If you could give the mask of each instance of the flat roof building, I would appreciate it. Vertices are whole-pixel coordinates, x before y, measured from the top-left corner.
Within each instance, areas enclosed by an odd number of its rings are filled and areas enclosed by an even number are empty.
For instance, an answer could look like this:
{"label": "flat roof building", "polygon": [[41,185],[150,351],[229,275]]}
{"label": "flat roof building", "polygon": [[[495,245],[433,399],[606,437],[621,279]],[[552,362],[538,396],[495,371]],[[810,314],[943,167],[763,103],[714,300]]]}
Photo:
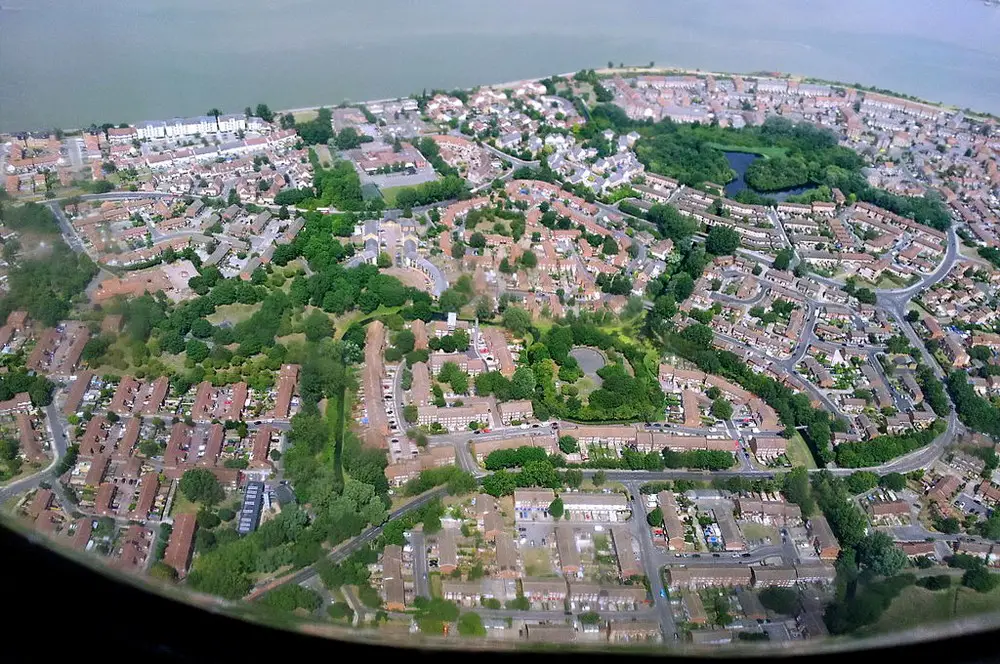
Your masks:
{"label": "flat roof building", "polygon": [[248,534],[256,529],[260,519],[264,498],[264,482],[248,482],[246,488],[240,512],[236,530],[239,534],[244,535]]}

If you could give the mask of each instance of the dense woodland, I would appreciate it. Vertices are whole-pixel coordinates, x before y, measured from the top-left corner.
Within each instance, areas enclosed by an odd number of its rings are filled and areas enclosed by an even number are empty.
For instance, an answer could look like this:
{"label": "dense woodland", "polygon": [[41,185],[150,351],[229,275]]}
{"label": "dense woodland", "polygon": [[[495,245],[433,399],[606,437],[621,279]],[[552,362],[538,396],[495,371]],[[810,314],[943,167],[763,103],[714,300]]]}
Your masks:
{"label": "dense woodland", "polygon": [[953,401],[960,420],[967,426],[975,431],[994,436],[1000,436],[1000,409],[989,400],[979,396],[968,381],[968,375],[962,371],[956,370],[949,375],[946,385],[949,393]]}
{"label": "dense woodland", "polygon": [[29,235],[46,245],[23,255],[23,249],[17,240],[8,241],[3,248],[4,257],[11,265],[8,275],[8,291],[0,301],[0,319],[5,319],[12,310],[26,310],[31,318],[51,327],[68,316],[74,298],[83,292],[97,272],[97,268],[86,255],[74,253],[63,241],[54,215],[47,207],[34,203],[16,207],[0,202],[0,223],[10,228]]}

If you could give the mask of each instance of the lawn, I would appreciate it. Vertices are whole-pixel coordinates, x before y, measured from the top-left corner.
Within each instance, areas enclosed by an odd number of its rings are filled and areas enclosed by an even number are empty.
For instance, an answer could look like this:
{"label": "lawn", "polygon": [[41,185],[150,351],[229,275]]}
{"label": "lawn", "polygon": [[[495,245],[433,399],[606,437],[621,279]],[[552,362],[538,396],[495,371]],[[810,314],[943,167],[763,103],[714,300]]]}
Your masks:
{"label": "lawn", "polygon": [[315,119],[318,115],[318,111],[313,109],[303,110],[295,112],[292,114],[296,123],[304,123]]}
{"label": "lawn", "polygon": [[224,322],[227,322],[233,325],[248,319],[260,308],[261,304],[238,304],[222,305],[217,307],[214,313],[205,318],[214,325],[218,325]]}
{"label": "lawn", "polygon": [[740,522],[740,528],[747,540],[765,540],[769,538],[773,542],[777,541],[778,535],[775,528],[761,524],[750,522]]}
{"label": "lawn", "polygon": [[295,333],[279,337],[276,337],[276,341],[281,344],[286,346],[293,343],[305,343],[305,337],[304,333]]}
{"label": "lawn", "polygon": [[900,279],[888,274],[883,274],[877,285],[877,288],[882,289],[898,289],[906,286],[905,280]]}
{"label": "lawn", "polygon": [[548,550],[540,548],[527,548],[523,554],[525,569],[525,574],[529,577],[546,577],[555,575],[553,569]]}
{"label": "lawn", "polygon": [[429,579],[430,591],[433,598],[440,598],[442,595],[442,575],[438,572],[431,572],[429,575]]}
{"label": "lawn", "polygon": [[799,466],[803,466],[808,469],[813,469],[817,468],[815,460],[800,433],[796,432],[793,438],[789,439],[787,446],[787,456],[794,467]]}
{"label": "lawn", "polygon": [[587,403],[588,397],[590,393],[597,389],[597,385],[593,379],[587,376],[584,376],[576,381],[573,385],[578,389],[578,397],[583,403]]}
{"label": "lawn", "polygon": [[315,145],[313,147],[322,166],[323,165],[332,164],[333,160],[333,156],[327,145]]}
{"label": "lawn", "polygon": [[[1000,588],[984,594],[978,593],[970,589],[959,587],[957,601],[955,589],[934,592],[914,586],[903,590],[877,622],[871,629],[875,632],[885,632],[903,630],[934,622],[939,622],[990,611],[1000,610]],[[953,583],[959,580],[953,578]]]}
{"label": "lawn", "polygon": [[716,149],[727,152],[742,152],[756,154],[768,158],[782,157],[786,155],[788,149],[781,147],[752,147],[714,143],[708,143],[707,145]]}
{"label": "lawn", "polygon": [[365,325],[372,320],[382,316],[398,313],[401,307],[387,307],[380,305],[376,310],[368,314],[364,314],[361,312],[351,312],[334,318],[333,323],[335,327],[334,338],[339,340],[347,330],[350,327],[355,324],[361,325]]}
{"label": "lawn", "polygon": [[171,510],[171,516],[176,516],[182,514],[196,514],[199,510],[199,505],[187,499],[181,491],[176,490],[174,494]]}
{"label": "lawn", "polygon": [[391,208],[395,207],[396,197],[402,190],[412,188],[407,186],[399,186],[395,187],[379,188],[379,190],[387,208]]}
{"label": "lawn", "polygon": [[591,479],[588,476],[580,486],[581,491],[587,491],[600,492],[606,489],[614,493],[620,493],[625,491],[625,485],[619,482],[607,482],[607,481],[599,486],[594,485]]}

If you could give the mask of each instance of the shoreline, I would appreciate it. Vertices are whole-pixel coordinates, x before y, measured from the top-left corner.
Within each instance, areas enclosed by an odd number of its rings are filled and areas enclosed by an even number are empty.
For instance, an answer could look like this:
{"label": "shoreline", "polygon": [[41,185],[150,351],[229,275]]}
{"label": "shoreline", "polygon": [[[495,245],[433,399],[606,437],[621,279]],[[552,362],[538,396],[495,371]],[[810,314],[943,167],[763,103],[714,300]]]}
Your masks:
{"label": "shoreline", "polygon": [[[804,82],[812,82],[890,96],[900,99],[929,105],[952,111],[964,111],[971,117],[979,119],[988,118],[1000,120],[1000,117],[987,112],[961,108],[955,105],[928,100],[896,91],[878,92],[870,85],[858,85],[803,75],[775,71],[771,72],[760,71],[752,73],[715,71],[667,66],[656,66],[652,67],[639,65],[609,68],[594,68],[595,73],[602,77],[616,74],[675,75],[711,76],[719,78],[731,78],[737,76],[752,78],[767,77]],[[470,90],[478,88],[493,89],[502,89],[526,83],[538,82],[553,76],[571,78],[577,71],[524,78],[512,81],[482,84],[468,88],[454,87],[449,89],[456,90]],[[339,108],[345,101],[335,103],[283,109],[272,109],[273,115],[301,113],[315,111],[321,108]],[[347,105],[352,107],[377,103],[385,103],[402,99],[411,98],[409,94],[379,99],[350,101]],[[0,132],[5,135],[12,136],[19,134],[39,134],[44,131],[52,133],[56,128],[30,130],[25,129]],[[67,136],[79,135],[85,132],[87,128],[58,128]],[[133,126],[136,121],[128,123]]]}

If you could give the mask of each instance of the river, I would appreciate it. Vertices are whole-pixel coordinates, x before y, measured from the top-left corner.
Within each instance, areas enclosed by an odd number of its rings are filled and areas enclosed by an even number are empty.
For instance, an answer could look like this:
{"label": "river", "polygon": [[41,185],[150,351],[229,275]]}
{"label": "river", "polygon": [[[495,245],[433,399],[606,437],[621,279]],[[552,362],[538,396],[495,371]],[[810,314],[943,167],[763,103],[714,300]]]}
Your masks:
{"label": "river", "polygon": [[0,6],[0,130],[85,126],[95,122],[130,122],[204,113],[213,106],[232,113],[261,101],[281,109],[403,95],[437,87],[469,86],[606,66],[608,61],[730,71],[774,70],[867,84],[1000,114],[1000,10],[976,0],[661,0],[505,0],[501,2],[458,0],[4,0]]}

